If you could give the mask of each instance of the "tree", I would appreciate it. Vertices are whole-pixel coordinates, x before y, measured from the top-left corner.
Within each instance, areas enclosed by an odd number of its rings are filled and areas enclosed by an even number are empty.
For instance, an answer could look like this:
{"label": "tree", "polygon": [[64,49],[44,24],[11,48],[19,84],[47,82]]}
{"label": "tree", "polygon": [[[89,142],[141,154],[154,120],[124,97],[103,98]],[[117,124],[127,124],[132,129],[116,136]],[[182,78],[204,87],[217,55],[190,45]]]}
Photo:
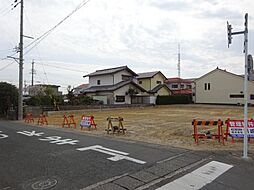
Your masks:
{"label": "tree", "polygon": [[16,108],[18,104],[18,90],[14,85],[4,82],[0,82],[0,115],[5,116],[7,115],[8,110],[10,110],[12,108]]}
{"label": "tree", "polygon": [[68,84],[67,91],[68,92],[66,96],[67,96],[67,98],[72,106],[73,105],[75,104],[75,96],[73,92],[74,92],[74,89],[71,89],[71,86],[69,85]]}

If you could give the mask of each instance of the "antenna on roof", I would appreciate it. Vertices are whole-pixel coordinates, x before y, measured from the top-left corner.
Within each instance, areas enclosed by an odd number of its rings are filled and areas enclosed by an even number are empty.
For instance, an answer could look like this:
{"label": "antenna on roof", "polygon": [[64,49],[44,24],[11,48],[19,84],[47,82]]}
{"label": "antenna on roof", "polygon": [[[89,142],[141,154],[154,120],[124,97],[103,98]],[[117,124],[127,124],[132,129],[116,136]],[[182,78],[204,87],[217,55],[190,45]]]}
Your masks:
{"label": "antenna on roof", "polygon": [[178,43],[178,62],[177,66],[178,72],[178,76],[180,79],[180,43]]}

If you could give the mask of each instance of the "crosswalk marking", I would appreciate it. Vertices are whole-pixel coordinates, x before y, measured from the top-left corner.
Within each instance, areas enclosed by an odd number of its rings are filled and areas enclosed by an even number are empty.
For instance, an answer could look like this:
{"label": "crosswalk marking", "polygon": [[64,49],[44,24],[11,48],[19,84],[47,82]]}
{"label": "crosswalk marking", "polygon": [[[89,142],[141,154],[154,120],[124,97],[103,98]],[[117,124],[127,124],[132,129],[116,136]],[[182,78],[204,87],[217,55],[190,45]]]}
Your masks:
{"label": "crosswalk marking", "polygon": [[198,190],[200,189],[209,183],[210,183],[228,170],[234,166],[230,165],[216,161],[212,161],[207,164],[183,176],[157,189],[158,190],[176,190],[174,189],[181,190]]}

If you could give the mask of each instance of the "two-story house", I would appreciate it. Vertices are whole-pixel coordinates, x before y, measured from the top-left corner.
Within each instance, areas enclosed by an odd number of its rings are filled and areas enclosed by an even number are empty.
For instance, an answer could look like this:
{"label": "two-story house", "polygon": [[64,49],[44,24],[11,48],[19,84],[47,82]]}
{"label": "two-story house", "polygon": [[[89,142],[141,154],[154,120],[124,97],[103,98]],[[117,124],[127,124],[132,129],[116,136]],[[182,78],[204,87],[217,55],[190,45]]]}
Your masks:
{"label": "two-story house", "polygon": [[160,95],[171,95],[171,91],[168,87],[164,82],[167,78],[159,71],[157,71],[153,72],[139,73],[137,77],[138,84],[142,87],[150,94],[155,96]]}
{"label": "two-story house", "polygon": [[136,100],[138,96],[142,96],[146,90],[144,89],[135,82],[137,74],[130,69],[126,66],[119,67],[111,68],[108,69],[98,70],[82,77],[89,77],[89,87],[82,92],[88,96],[92,96],[94,99],[103,101],[104,104],[130,104],[137,101]]}
{"label": "two-story house", "polygon": [[32,86],[32,85],[27,87],[28,94],[29,96],[46,95],[45,90],[50,89],[50,90],[52,94],[53,95],[58,96],[62,95],[62,92],[59,91],[59,87],[61,87],[57,85],[41,84],[37,84]]}

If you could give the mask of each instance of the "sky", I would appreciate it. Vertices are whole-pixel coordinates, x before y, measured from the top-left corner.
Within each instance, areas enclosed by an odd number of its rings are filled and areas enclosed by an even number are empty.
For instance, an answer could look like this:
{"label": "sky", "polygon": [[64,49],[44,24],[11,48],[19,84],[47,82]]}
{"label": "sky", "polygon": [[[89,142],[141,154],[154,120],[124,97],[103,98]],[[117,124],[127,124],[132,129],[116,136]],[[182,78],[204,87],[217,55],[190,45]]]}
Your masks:
{"label": "sky", "polygon": [[[35,67],[34,84],[50,84],[59,85],[61,91],[66,92],[68,85],[74,87],[84,83],[88,83],[88,78],[82,78],[87,74],[98,70],[126,65],[136,73],[156,71],[160,71],[168,78],[178,76],[177,64],[178,60],[178,44],[180,44],[181,60],[181,78],[197,78],[211,71],[217,67],[238,74],[244,74],[243,35],[233,36],[232,43],[228,49],[226,21],[232,24],[233,32],[244,31],[244,16],[247,12],[249,16],[249,53],[254,54],[254,0],[248,0],[128,0],[91,0],[58,26],[46,37],[32,49],[24,48],[24,85],[31,85],[31,64],[34,59]],[[24,0],[24,35],[37,38],[52,28],[73,11],[84,0]],[[0,0],[0,80],[18,85],[18,64],[12,59],[4,59],[11,55],[18,57],[14,49],[19,44],[20,4],[11,11],[14,0]],[[35,40],[24,38],[24,47],[28,45]]]}

